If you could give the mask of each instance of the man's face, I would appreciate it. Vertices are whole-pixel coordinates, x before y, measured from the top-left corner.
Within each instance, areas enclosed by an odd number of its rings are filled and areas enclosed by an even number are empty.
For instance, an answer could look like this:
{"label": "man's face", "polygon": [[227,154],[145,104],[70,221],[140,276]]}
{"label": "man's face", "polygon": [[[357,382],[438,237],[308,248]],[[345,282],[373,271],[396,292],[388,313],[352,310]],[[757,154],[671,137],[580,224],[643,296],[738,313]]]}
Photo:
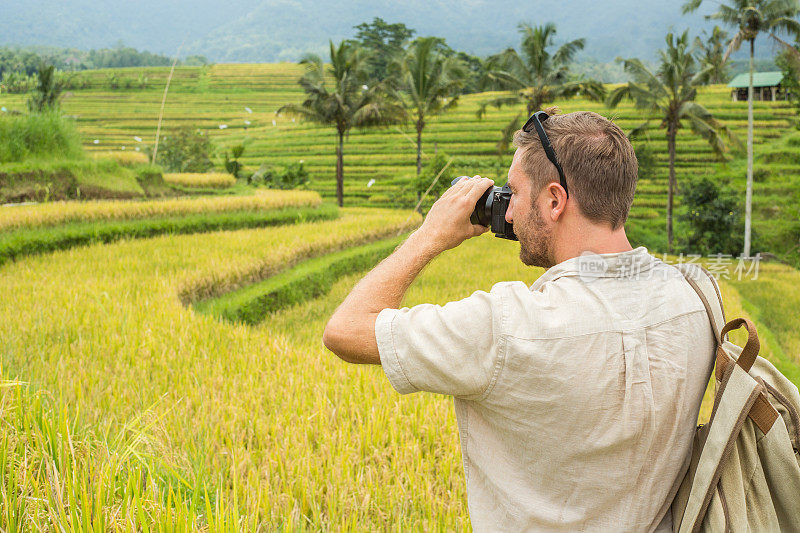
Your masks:
{"label": "man's face", "polygon": [[508,184],[512,192],[512,196],[505,218],[507,222],[512,222],[514,231],[520,243],[520,259],[525,265],[549,268],[554,265],[553,258],[553,228],[540,210],[545,206],[539,201],[541,193],[545,191],[539,191],[532,198],[531,193],[531,180],[522,169],[521,163],[522,149],[516,149],[508,174]]}

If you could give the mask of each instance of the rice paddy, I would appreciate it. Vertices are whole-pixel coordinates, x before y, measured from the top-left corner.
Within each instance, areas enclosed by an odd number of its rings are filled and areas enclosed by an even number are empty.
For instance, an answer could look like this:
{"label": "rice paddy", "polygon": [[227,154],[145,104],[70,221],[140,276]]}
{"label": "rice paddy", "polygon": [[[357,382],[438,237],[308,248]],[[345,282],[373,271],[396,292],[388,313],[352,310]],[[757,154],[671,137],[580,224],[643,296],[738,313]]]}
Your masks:
{"label": "rice paddy", "polygon": [[248,196],[223,196],[140,201],[53,202],[0,208],[0,231],[47,226],[79,221],[126,220],[158,216],[181,215],[203,213],[217,213],[235,211],[272,209],[284,207],[315,206],[321,202],[319,195],[312,191],[274,191],[261,189]]}
{"label": "rice paddy", "polygon": [[[246,151],[240,160],[251,173],[262,164],[275,168],[302,161],[311,176],[310,187],[327,199],[335,197],[335,130],[274,113],[282,104],[302,101],[304,95],[297,82],[304,67],[291,63],[270,64],[228,64],[177,68],[166,104],[162,135],[182,126],[192,125],[206,132],[221,150],[246,141]],[[143,150],[153,144],[163,88],[169,68],[151,67],[78,72],[71,95],[62,102],[66,113],[75,117],[86,149],[96,152]],[[794,113],[788,102],[755,102],[755,141],[757,178],[754,188],[754,225],[756,244],[780,254],[789,223],[797,218],[796,205],[800,189],[800,146],[785,144],[792,136]],[[412,124],[352,132],[345,144],[345,205],[413,206],[415,197],[408,184],[415,171],[415,141]],[[482,120],[475,117],[479,104],[496,93],[464,94],[455,110],[430,119],[423,135],[423,155],[428,156],[440,152],[454,158],[453,169],[460,174],[480,174],[503,182],[511,154],[498,155],[495,146],[500,131],[522,108],[491,109]],[[652,248],[665,242],[665,215],[667,180],[666,137],[655,119],[639,144],[647,143],[657,160],[652,177],[641,179],[630,218],[638,223],[631,227],[635,237]],[[731,163],[717,162],[708,143],[685,127],[678,134],[676,174],[679,186],[686,180],[703,175],[729,178],[733,187],[744,196],[745,171],[737,162],[744,159],[744,153],[730,153]],[[733,130],[742,142],[746,139],[747,103],[732,101],[727,86],[715,85],[701,88],[697,100]],[[626,101],[610,112],[603,104],[578,99],[555,102],[565,112],[588,109],[612,117],[626,132],[643,121],[642,113]],[[24,108],[24,95],[0,95],[0,102],[10,110]],[[113,73],[119,81],[118,89],[111,89],[106,80]],[[680,208],[680,195],[676,197],[676,207]],[[790,238],[798,232],[791,228]],[[144,87],[138,81],[148,79]]]}
{"label": "rice paddy", "polygon": [[[2,445],[10,473],[0,497],[0,512],[33,529],[74,522],[84,531],[101,524],[111,529],[141,529],[171,522],[199,530],[354,529],[467,529],[468,519],[457,432],[450,400],[430,394],[398,397],[378,368],[346,365],[324,349],[319,338],[326,319],[360,275],[351,273],[333,284],[330,293],[274,313],[257,326],[224,322],[182,304],[209,296],[208,286],[223,294],[304,260],[410,230],[419,222],[414,213],[346,207],[340,219],[282,228],[164,237],[69,249],[46,256],[28,258],[3,267],[0,339],[6,383],[0,397],[4,424],[11,429]],[[404,306],[423,302],[444,303],[508,278],[532,282],[543,270],[523,267],[517,257],[517,245],[487,236],[474,239],[434,260],[408,294]],[[797,365],[797,334],[774,336],[784,325],[760,314],[782,298],[788,307],[800,305],[800,274],[781,265],[762,265],[758,280],[721,281],[728,314],[755,318],[763,338],[762,354],[778,363]]]}
{"label": "rice paddy", "polygon": [[198,187],[225,188],[233,186],[236,182],[235,178],[230,174],[215,172],[213,173],[167,173],[163,175],[164,181],[171,184],[180,185],[186,187]]}
{"label": "rice paddy", "polygon": [[[379,367],[346,365],[323,347],[320,337],[326,320],[366,269],[421,222],[412,210],[367,207],[363,205],[396,206],[414,172],[415,148],[407,126],[353,133],[345,146],[345,208],[337,210],[323,201],[334,194],[334,132],[273,114],[280,105],[303,98],[296,81],[303,69],[295,64],[178,67],[166,107],[165,130],[189,123],[207,131],[222,148],[249,139],[243,161],[249,169],[302,161],[312,174],[311,191],[254,190],[252,194],[137,201],[62,202],[0,208],[0,248],[15,235],[60,239],[58,247],[21,249],[0,266],[0,424],[0,527],[6,531],[191,531],[466,530],[470,528],[457,427],[450,399],[424,393],[401,397],[394,392]],[[107,88],[108,71],[87,71],[63,105],[75,117],[86,148],[104,158],[110,150],[120,165],[135,164],[153,138],[166,68],[118,70],[121,89]],[[800,273],[787,265],[762,262],[756,279],[724,270],[721,285],[728,316],[748,316],[758,325],[764,355],[796,383],[800,383]],[[755,229],[765,238],[788,239],[796,222],[800,139],[790,129],[791,110],[781,102],[756,103],[757,164]],[[525,267],[518,261],[518,244],[483,235],[441,255],[426,268],[402,304],[446,303],[510,278],[531,284],[543,270]],[[475,117],[476,106],[491,95],[467,95],[455,111],[432,120],[423,137],[427,156],[439,151],[455,157],[458,171],[501,179],[511,158],[494,154],[496,132],[520,110],[491,111],[482,122]],[[659,162],[653,178],[641,180],[628,226],[633,237],[663,227],[666,185],[665,140],[661,131],[652,129],[649,142]],[[744,184],[740,162],[717,163],[702,140],[683,129],[678,136],[679,181],[695,175],[729,176],[735,186]],[[726,87],[713,86],[702,91],[700,100],[744,138],[746,106],[730,101]],[[211,188],[215,178],[168,174],[164,178],[185,187]],[[613,113],[625,130],[641,122],[639,113],[626,103]],[[597,104],[577,100],[560,103],[563,111],[589,109],[608,114]],[[4,107],[22,106],[23,96],[1,95]],[[96,232],[89,240],[69,240],[71,231]],[[116,228],[113,239],[98,239],[104,228]],[[125,83],[125,77],[148,80],[143,87]],[[711,409],[707,396],[700,417],[706,420]],[[743,332],[736,331],[731,340],[744,342]]]}

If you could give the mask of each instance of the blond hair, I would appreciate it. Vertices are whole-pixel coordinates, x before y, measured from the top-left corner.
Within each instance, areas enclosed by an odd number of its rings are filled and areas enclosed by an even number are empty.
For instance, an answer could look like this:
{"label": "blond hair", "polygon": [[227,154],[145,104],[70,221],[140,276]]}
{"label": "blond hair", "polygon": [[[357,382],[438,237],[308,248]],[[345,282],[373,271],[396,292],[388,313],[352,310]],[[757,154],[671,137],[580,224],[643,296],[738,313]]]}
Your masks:
{"label": "blond hair", "polygon": [[[552,145],[558,161],[564,172],[570,197],[574,198],[582,214],[594,222],[608,223],[615,230],[626,221],[633,200],[638,174],[638,162],[630,141],[619,127],[610,120],[594,112],[584,111],[560,115],[556,106],[545,110],[550,116],[542,125]],[[522,168],[532,181],[532,194],[537,195],[545,185],[559,179],[555,166],[547,159],[535,129],[531,128],[530,133],[519,129],[514,135],[513,142],[519,148],[524,150],[521,159]],[[544,174],[541,170],[543,163],[548,170]]]}

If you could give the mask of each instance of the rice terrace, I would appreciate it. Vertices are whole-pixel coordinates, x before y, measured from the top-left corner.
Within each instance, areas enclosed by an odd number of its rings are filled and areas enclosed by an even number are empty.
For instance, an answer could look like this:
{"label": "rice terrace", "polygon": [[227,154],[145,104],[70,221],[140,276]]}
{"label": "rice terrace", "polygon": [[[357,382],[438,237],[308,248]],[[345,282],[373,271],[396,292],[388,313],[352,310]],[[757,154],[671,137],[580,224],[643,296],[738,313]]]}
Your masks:
{"label": "rice terrace", "polygon": [[[0,48],[0,424],[0,531],[471,531],[458,428],[451,398],[431,394],[397,395],[378,365],[347,365],[322,345],[325,323],[355,284],[420,226],[434,202],[458,175],[484,176],[504,185],[515,148],[507,142],[531,112],[557,105],[561,114],[589,110],[610,118],[630,137],[639,162],[639,178],[625,229],[631,243],[670,263],[696,261],[717,275],[728,317],[747,317],[758,327],[762,356],[800,386],[800,60],[779,46],[767,61],[782,74],[780,92],[753,100],[751,234],[744,238],[747,182],[748,102],[734,98],[730,80],[749,68],[743,59],[722,79],[696,77],[709,68],[693,40],[698,32],[659,35],[658,47],[695,58],[679,81],[667,79],[669,53],[640,63],[622,49],[603,76],[621,75],[617,81],[590,80],[593,71],[571,72],[582,44],[560,56],[554,52],[577,31],[560,24],[557,40],[542,26],[521,24],[513,39],[523,63],[537,50],[547,67],[524,78],[501,49],[480,58],[408,34],[381,78],[338,79],[332,64],[355,69],[357,53],[335,40],[323,44],[316,76],[314,61],[224,62],[182,60],[123,67],[69,69],[41,62],[31,74],[11,66],[24,48]],[[494,238],[490,231],[438,256],[411,287],[402,305],[451,302],[510,279],[532,284],[545,270],[520,264],[518,243]],[[381,110],[380,121],[355,113],[344,132],[337,117],[321,123],[322,103],[309,112],[314,82]],[[654,87],[657,79],[692,101],[673,129],[667,126],[670,92],[659,93],[647,109],[630,88]],[[429,68],[413,62],[424,52],[435,66],[425,72],[442,90],[422,98],[404,75]],[[713,406],[714,386],[710,382],[699,417],[707,422]],[[747,333],[737,329],[729,340],[743,346]],[[425,97],[426,116],[416,114]]]}

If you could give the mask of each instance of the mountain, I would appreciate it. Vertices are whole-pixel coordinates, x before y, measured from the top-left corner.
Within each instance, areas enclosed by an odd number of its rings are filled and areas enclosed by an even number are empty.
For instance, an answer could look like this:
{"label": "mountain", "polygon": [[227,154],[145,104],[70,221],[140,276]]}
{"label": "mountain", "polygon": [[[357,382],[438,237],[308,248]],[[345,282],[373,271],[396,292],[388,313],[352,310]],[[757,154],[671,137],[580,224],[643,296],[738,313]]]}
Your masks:
{"label": "mountain", "polygon": [[[644,0],[534,0],[526,2],[503,0],[407,0],[403,2],[380,0],[351,0],[344,2],[301,0],[150,0],[97,2],[93,0],[29,0],[25,2],[0,0],[0,45],[50,45],[88,49],[106,47],[119,43],[173,56],[180,46],[180,55],[203,54],[213,61],[254,62],[295,61],[307,52],[324,53],[329,39],[336,41],[354,36],[353,26],[380,17],[389,22],[402,22],[422,35],[443,36],[452,47],[478,55],[487,55],[519,43],[517,24],[522,21],[538,24],[551,21],[559,27],[558,39],[563,41],[584,37],[588,43],[581,57],[610,62],[617,56],[653,59],[662,46],[666,32],[691,28],[694,35],[713,26],[702,16],[718,7],[714,2],[705,3],[696,14],[681,15],[682,1]],[[769,56],[773,49],[762,43],[756,47],[760,57]]]}

